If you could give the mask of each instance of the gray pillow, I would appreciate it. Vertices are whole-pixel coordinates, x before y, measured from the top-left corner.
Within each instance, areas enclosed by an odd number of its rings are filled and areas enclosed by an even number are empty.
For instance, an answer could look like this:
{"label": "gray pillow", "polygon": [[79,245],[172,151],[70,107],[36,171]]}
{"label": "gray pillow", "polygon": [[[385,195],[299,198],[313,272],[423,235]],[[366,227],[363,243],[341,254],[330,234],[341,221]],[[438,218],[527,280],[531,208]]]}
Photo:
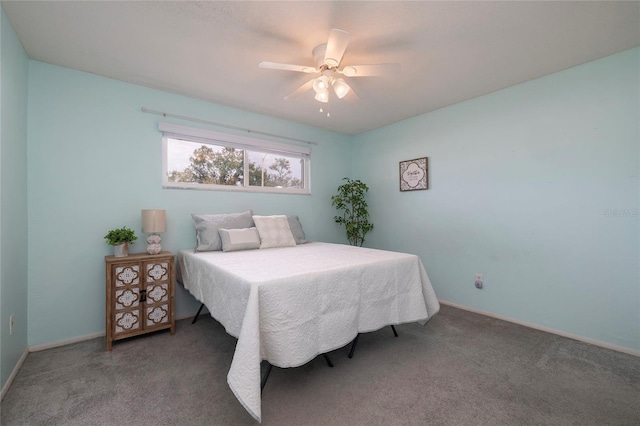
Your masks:
{"label": "gray pillow", "polygon": [[260,238],[256,227],[250,227],[252,228],[232,229],[224,229],[222,228],[218,230],[222,244],[222,250],[226,252],[244,250],[256,249],[260,248]]}
{"label": "gray pillow", "polygon": [[287,216],[290,228],[295,240],[296,244],[303,244],[311,241],[307,240],[301,224],[299,220],[298,216]]}
{"label": "gray pillow", "polygon": [[218,230],[221,228],[229,229],[250,228],[255,226],[252,216],[252,210],[241,213],[219,214],[206,214],[200,215],[192,214],[192,218],[196,233],[196,245],[195,252],[214,251],[218,251],[222,250],[222,242]]}

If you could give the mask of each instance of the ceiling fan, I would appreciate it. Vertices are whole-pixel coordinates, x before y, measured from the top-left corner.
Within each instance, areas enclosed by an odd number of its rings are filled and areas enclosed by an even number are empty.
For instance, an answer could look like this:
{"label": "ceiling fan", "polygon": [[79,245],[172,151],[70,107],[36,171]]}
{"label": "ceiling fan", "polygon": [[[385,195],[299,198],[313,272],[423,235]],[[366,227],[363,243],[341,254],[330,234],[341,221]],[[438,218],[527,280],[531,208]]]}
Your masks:
{"label": "ceiling fan", "polygon": [[342,76],[349,78],[379,76],[388,76],[400,71],[400,64],[394,63],[388,63],[368,65],[350,65],[340,68],[343,57],[348,45],[350,33],[339,29],[331,29],[327,43],[315,47],[312,52],[316,67],[310,66],[289,64],[263,61],[258,64],[260,68],[290,71],[312,74],[320,74],[320,76],[312,78],[284,98],[287,100],[313,88],[316,100],[325,103],[329,101],[329,89],[332,88],[338,98],[342,100],[352,89]]}

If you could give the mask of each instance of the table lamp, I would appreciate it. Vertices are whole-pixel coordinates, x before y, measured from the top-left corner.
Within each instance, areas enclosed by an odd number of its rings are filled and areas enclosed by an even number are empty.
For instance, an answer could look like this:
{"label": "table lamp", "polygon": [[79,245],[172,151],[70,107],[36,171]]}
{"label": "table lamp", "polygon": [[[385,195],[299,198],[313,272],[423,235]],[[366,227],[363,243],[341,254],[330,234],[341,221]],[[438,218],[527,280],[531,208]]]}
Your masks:
{"label": "table lamp", "polygon": [[161,237],[157,234],[166,231],[166,210],[142,210],[142,232],[152,234],[147,237],[147,252],[150,254],[157,254],[161,252]]}

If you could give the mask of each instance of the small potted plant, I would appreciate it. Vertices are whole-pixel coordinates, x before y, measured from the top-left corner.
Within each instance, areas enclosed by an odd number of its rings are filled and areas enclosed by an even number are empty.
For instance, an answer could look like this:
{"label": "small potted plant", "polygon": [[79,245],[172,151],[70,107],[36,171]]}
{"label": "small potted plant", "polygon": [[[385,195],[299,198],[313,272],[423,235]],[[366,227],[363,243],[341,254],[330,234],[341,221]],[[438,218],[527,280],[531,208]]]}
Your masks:
{"label": "small potted plant", "polygon": [[117,229],[110,230],[104,237],[104,238],[108,244],[114,246],[114,257],[123,257],[128,256],[129,244],[133,244],[137,239],[134,231],[124,226],[124,227]]}

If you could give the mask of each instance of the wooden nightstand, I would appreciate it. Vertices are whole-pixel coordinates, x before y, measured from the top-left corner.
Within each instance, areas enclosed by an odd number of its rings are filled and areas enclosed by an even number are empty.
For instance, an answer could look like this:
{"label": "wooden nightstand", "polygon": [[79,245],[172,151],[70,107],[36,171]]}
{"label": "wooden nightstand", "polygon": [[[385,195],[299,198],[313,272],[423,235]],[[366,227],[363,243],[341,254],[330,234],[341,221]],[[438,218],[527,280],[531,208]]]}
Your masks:
{"label": "wooden nightstand", "polygon": [[113,341],[169,328],[172,335],[175,331],[174,306],[174,254],[167,251],[154,255],[150,255],[146,253],[134,254],[124,257],[106,256],[106,333],[107,351],[111,350]]}

